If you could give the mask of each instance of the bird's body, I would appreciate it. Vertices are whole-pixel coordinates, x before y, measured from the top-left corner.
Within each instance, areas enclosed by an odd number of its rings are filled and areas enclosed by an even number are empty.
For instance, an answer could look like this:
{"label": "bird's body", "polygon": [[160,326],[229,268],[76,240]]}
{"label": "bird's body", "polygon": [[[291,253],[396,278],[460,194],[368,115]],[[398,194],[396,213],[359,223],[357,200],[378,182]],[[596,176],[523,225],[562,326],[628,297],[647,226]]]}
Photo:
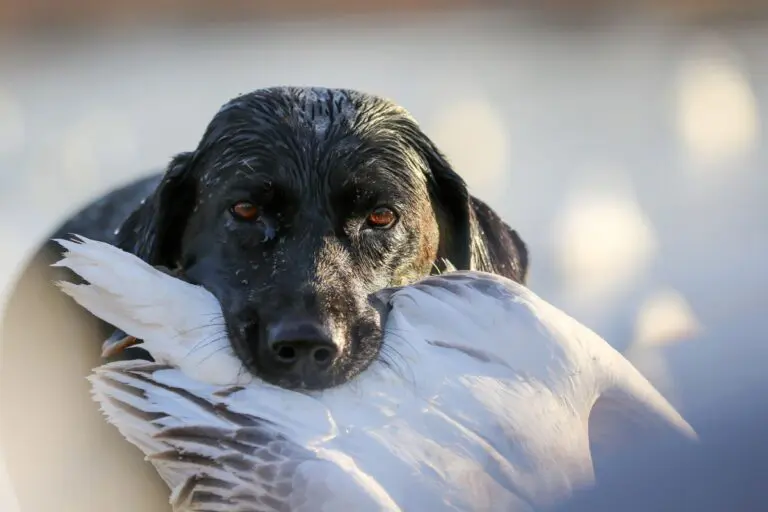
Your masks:
{"label": "bird's body", "polygon": [[518,284],[496,275],[474,272],[458,272],[432,277],[407,287],[383,291],[377,296],[385,327],[381,357],[353,381],[324,391],[291,391],[266,384],[247,373],[229,346],[218,302],[204,289],[159,272],[135,257],[106,244],[85,240],[62,243],[68,251],[61,263],[90,282],[86,285],[62,284],[65,292],[98,316],[141,340],[157,362],[126,361],[102,365],[91,377],[94,395],[108,418],[128,440],[143,450],[172,489],[172,502],[177,510],[531,510],[557,502],[593,480],[592,448],[622,429],[620,418],[693,438],[692,429],[636,370],[597,335]]}

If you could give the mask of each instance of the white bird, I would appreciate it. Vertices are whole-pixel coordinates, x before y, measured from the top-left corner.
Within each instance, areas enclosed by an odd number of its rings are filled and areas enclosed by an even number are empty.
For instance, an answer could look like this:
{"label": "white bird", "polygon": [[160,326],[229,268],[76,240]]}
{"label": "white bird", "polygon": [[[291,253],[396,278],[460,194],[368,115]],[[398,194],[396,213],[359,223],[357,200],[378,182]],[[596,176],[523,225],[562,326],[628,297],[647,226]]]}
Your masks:
{"label": "white bird", "polygon": [[384,330],[382,356],[360,375],[344,385],[321,391],[291,391],[269,385],[247,373],[229,346],[218,301],[204,289],[158,271],[136,257],[107,244],[82,238],[77,241],[59,241],[68,251],[57,265],[70,268],[89,284],[59,283],[64,291],[97,316],[141,340],[157,362],[121,361],[98,367],[90,377],[93,394],[108,419],[132,443],[141,449],[170,487],[173,510],[207,511],[480,510],[528,511],[555,504],[594,480],[593,449],[620,439],[626,425],[634,424],[695,440],[692,428],[634,367],[596,334],[514,281],[480,272],[456,272],[430,277],[412,285],[379,292]]}

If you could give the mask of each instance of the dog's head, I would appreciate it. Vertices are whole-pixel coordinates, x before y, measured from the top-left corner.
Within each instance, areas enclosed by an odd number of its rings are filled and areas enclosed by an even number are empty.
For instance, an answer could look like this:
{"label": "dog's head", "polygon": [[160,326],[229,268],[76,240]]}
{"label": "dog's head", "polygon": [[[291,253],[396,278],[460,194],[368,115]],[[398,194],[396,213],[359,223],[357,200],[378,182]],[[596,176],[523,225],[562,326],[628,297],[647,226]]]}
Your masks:
{"label": "dog's head", "polygon": [[523,283],[527,269],[527,253],[522,240],[483,203],[469,195],[465,184],[405,110],[386,100],[353,91],[315,88],[270,88],[241,96],[228,103],[214,116],[196,150],[175,156],[157,190],[124,222],[118,244],[153,264],[181,269],[189,280],[205,287],[220,300],[234,350],[250,370],[267,381],[287,387],[323,388],[344,382],[364,369],[379,353],[381,334],[378,315],[367,297],[384,287],[407,284],[440,269],[438,262],[446,259],[459,269],[475,269],[498,273]]}

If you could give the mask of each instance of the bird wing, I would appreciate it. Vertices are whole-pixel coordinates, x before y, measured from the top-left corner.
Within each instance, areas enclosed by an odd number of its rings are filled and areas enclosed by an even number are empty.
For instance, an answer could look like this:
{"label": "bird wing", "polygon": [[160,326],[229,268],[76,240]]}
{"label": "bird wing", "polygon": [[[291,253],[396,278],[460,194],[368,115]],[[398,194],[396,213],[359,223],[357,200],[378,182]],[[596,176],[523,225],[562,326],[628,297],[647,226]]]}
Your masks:
{"label": "bird wing", "polygon": [[454,272],[430,277],[412,285],[380,294],[386,319],[387,348],[391,352],[407,354],[410,347],[421,347],[425,360],[415,362],[413,376],[422,396],[429,396],[432,409],[466,431],[465,441],[478,433],[473,443],[465,443],[477,458],[487,453],[486,471],[504,486],[536,504],[570,493],[574,485],[582,485],[593,480],[594,449],[598,446],[601,462],[603,454],[634,451],[634,445],[668,436],[684,441],[695,438],[695,433],[680,415],[634,367],[598,335],[519,284],[500,276],[478,272]]}
{"label": "bird wing", "polygon": [[137,257],[111,245],[78,236],[74,241],[57,240],[66,250],[63,259],[53,265],[68,268],[85,280],[88,284],[58,283],[60,288],[91,313],[135,338],[143,340],[142,348],[148,351],[157,362],[171,363],[198,380],[218,385],[243,384],[252,380],[231,348],[226,332],[220,304],[212,294],[203,288],[183,281],[167,273],[156,269]]}
{"label": "bird wing", "polygon": [[[358,469],[350,459],[337,452],[294,440],[279,415],[259,415],[259,397],[252,395],[230,402],[230,398],[249,390],[239,386],[223,387],[210,386],[191,380],[178,370],[165,365],[140,361],[120,361],[97,368],[90,377],[94,397],[111,423],[133,444],[140,448],[172,490],[170,502],[176,511],[282,511],[399,510],[397,506],[373,479]],[[254,414],[244,412],[244,398],[248,399]],[[275,393],[284,398],[284,390],[275,389]],[[325,433],[321,425],[319,438]]]}
{"label": "bird wing", "polygon": [[[597,334],[562,311],[543,300],[524,286],[501,276],[480,272],[459,271],[429,278],[397,292],[389,300],[418,303],[418,309],[411,307],[408,312],[409,320],[419,326],[419,332],[443,342],[438,336],[442,333],[452,340],[450,346],[508,367],[516,374],[545,383],[554,392],[572,396],[577,392],[586,403],[592,404],[589,398],[595,394],[603,399],[601,406],[635,418],[638,422],[670,429],[686,437],[696,438],[690,426],[671,405],[636,368]],[[438,298],[444,315],[463,319],[460,323],[435,323],[436,314],[428,310],[429,298]],[[570,389],[574,382],[580,382],[580,389]]]}
{"label": "bird wing", "polygon": [[66,251],[63,258],[52,266],[68,268],[85,280],[88,284],[76,284],[68,282],[58,282],[59,287],[90,312],[107,322],[140,339],[157,338],[162,332],[166,338],[175,338],[191,330],[200,328],[201,318],[210,320],[212,315],[221,316],[221,308],[217,300],[202,287],[193,285],[154,268],[136,256],[109,244],[77,236],[72,240],[56,240]]}

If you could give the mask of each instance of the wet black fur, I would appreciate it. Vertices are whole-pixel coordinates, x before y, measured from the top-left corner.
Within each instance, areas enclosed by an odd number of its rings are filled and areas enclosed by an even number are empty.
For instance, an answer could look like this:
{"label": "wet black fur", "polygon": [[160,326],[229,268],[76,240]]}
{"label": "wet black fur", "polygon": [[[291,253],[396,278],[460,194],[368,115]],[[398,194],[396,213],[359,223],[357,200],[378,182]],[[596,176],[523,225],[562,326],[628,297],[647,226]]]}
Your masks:
{"label": "wet black fur", "polygon": [[[56,237],[74,233],[117,244],[152,264],[182,269],[189,280],[203,285],[221,301],[233,347],[249,369],[270,381],[290,387],[324,387],[343,382],[358,373],[378,354],[380,339],[378,316],[366,297],[381,288],[411,282],[439,269],[443,257],[457,268],[483,270],[525,282],[528,265],[528,253],[522,239],[484,203],[470,195],[464,182],[406,111],[389,101],[355,91],[331,89],[269,88],[230,100],[213,118],[196,149],[175,156],[162,177],[153,176],[129,185],[90,205],[57,230]],[[344,350],[327,375],[310,383],[286,374],[266,361],[260,349],[267,326],[284,319],[307,318],[322,325]],[[370,209],[385,204],[398,214],[398,223],[389,230],[369,229],[364,220]],[[245,199],[259,206],[262,216],[253,222],[238,221],[231,215],[230,206]]]}

